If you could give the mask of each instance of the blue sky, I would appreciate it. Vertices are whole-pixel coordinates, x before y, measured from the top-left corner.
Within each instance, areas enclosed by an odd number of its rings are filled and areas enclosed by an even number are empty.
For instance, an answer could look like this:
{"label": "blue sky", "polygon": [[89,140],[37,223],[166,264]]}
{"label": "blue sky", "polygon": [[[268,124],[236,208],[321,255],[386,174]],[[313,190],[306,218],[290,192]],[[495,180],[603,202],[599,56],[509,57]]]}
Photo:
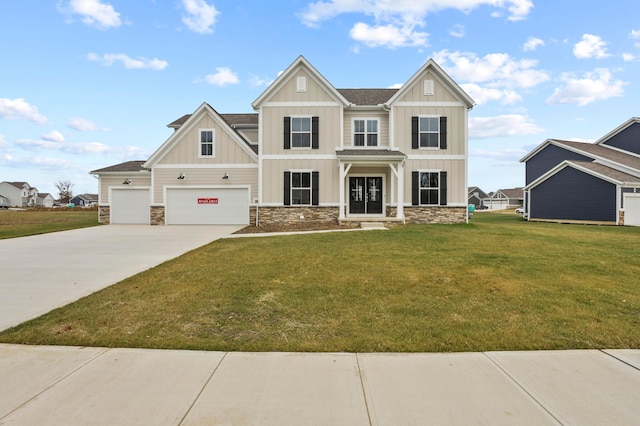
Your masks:
{"label": "blue sky", "polygon": [[97,193],[97,181],[87,172],[131,159],[145,160],[173,132],[165,125],[207,101],[221,113],[253,112],[250,104],[299,55],[303,55],[337,88],[393,88],[407,81],[427,59],[431,57],[477,101],[469,116],[469,183],[488,191],[524,185],[524,166],[517,161],[548,137],[592,142],[640,112],[640,25],[637,0],[617,0],[611,3],[587,3],[575,0],[327,0],[315,2],[292,0],[280,2],[228,0],[5,0],[0,3],[0,37],[3,47],[0,62],[0,181],[24,181],[57,197],[55,182],[68,179],[75,183],[74,193]]}

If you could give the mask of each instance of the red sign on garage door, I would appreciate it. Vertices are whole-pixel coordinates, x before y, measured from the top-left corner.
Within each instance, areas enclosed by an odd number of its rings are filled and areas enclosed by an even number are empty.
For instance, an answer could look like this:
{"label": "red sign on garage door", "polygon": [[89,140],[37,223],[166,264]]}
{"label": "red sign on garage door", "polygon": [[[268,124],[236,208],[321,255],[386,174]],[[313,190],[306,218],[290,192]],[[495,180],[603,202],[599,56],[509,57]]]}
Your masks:
{"label": "red sign on garage door", "polygon": [[218,198],[198,198],[198,204],[218,204]]}

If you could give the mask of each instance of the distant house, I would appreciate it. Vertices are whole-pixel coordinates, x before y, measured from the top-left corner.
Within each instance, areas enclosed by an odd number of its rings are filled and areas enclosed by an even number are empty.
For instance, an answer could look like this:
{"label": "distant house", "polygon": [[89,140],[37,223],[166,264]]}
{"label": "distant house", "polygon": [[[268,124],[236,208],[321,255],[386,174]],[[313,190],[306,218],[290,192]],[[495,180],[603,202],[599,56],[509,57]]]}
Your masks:
{"label": "distant house", "polygon": [[77,206],[84,207],[92,207],[98,204],[98,194],[81,194],[77,195],[70,200],[71,203]]}
{"label": "distant house", "polygon": [[37,194],[36,205],[39,207],[45,207],[49,208],[53,207],[55,201],[53,197],[50,193],[39,193]]}
{"label": "distant house", "polygon": [[595,142],[589,143],[552,139],[548,139],[520,160],[525,163],[526,177],[525,194],[526,198],[525,211],[529,220],[538,220],[589,223],[597,223],[640,226],[640,118],[635,117],[630,119]]}
{"label": "distant house", "polygon": [[8,199],[9,205],[13,207],[32,207],[37,205],[37,196],[38,192],[35,187],[31,187],[27,182],[9,182],[5,181],[0,183],[0,195],[1,195]]}
{"label": "distant house", "polygon": [[9,199],[6,197],[2,195],[0,195],[0,208],[7,208],[10,206]]}
{"label": "distant house", "polygon": [[474,205],[476,209],[480,209],[485,205],[483,200],[489,197],[483,190],[476,186],[468,187],[468,205]]}
{"label": "distant house", "polygon": [[521,188],[501,189],[491,194],[483,200],[485,206],[492,210],[503,210],[505,209],[522,207],[524,203],[524,189],[520,187]]}

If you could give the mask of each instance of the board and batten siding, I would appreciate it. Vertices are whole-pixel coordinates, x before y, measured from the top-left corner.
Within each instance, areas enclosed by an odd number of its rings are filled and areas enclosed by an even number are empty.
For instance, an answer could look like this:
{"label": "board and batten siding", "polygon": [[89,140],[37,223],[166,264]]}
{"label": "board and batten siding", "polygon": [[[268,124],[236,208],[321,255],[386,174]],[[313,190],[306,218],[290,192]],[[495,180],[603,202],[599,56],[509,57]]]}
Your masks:
{"label": "board and batten siding", "polygon": [[[420,77],[416,79],[416,84],[402,96],[395,101],[400,103],[407,102],[415,103],[418,102],[434,102],[445,103],[458,102],[462,103],[462,100],[455,96],[446,85],[442,84],[438,77],[434,75],[431,71],[427,70]],[[434,90],[433,95],[424,95],[424,80],[432,80],[434,83]]]}
{"label": "board and batten siding", "polygon": [[[283,84],[267,102],[285,102],[289,103],[300,102],[334,102],[335,100],[327,91],[324,87],[316,82],[307,71],[305,67],[300,66],[288,81]],[[297,86],[298,77],[304,77],[306,80],[306,90],[303,92],[299,92]]]}
{"label": "board and batten siding", "polygon": [[283,205],[284,201],[283,197],[284,191],[284,171],[315,171],[319,172],[319,201],[320,205],[324,205],[328,204],[335,205],[339,204],[339,177],[338,160],[322,160],[296,159],[287,161],[279,160],[263,160],[262,166],[264,179],[263,182],[263,203],[270,205]]}
{"label": "board and batten siding", "polygon": [[[389,147],[389,117],[388,113],[370,112],[366,112],[360,111],[356,112],[352,111],[345,111],[344,128],[344,147],[348,149],[354,147],[353,142],[353,120],[358,119],[378,119],[379,124],[378,131],[378,147]],[[367,146],[362,147],[355,147],[358,148],[372,148]]]}
{"label": "board and batten siding", "polygon": [[[416,154],[421,155],[425,154],[442,155],[467,155],[466,136],[467,124],[465,120],[466,112],[466,108],[462,106],[408,106],[406,107],[394,107],[394,142],[400,151],[408,155]],[[447,117],[447,149],[412,149],[412,132],[411,119],[416,116],[434,116]]]}
{"label": "board and batten siding", "polygon": [[[199,120],[193,125],[157,164],[234,164],[257,163],[244,148],[239,143],[245,143],[244,141],[238,142],[227,133],[228,129],[220,125],[209,114],[202,114]],[[200,129],[215,129],[215,134],[214,143],[215,149],[214,158],[200,158]],[[247,144],[247,149],[250,149]]]}
{"label": "board and batten siding", "polygon": [[412,196],[412,190],[411,173],[414,171],[443,171],[447,172],[447,205],[467,205],[467,189],[464,184],[465,180],[466,166],[464,160],[428,159],[422,160],[407,160],[405,164],[405,184],[404,197],[405,203],[410,203]]}
{"label": "board and batten siding", "polygon": [[[162,206],[165,202],[164,197],[164,190],[166,186],[176,187],[209,186],[221,187],[228,186],[249,186],[250,190],[251,204],[258,196],[258,170],[257,166],[241,167],[189,168],[158,168],[154,170],[153,204]],[[181,173],[186,174],[186,179],[178,180],[177,177]],[[223,179],[225,172],[229,175],[229,179]]]}
{"label": "board and batten siding", "polygon": [[616,222],[617,218],[616,201],[616,185],[570,167],[566,167],[530,190],[530,198],[529,219],[570,220]]}
{"label": "board and batten siding", "polygon": [[[262,108],[263,123],[262,146],[262,155],[321,155],[334,154],[340,142],[340,136],[342,108],[336,104],[336,106],[277,106],[266,106]],[[319,142],[318,149],[305,148],[301,149],[296,148],[284,149],[284,117],[292,117],[295,116],[318,117],[319,125]]]}
{"label": "board and batten siding", "polygon": [[[104,175],[100,177],[99,183],[99,199],[100,205],[110,205],[109,194],[109,187],[151,187],[151,178],[150,174],[146,173],[142,175],[138,172],[133,172],[128,175],[124,171],[120,177],[109,177]],[[128,178],[133,182],[129,185],[123,185],[124,180]]]}

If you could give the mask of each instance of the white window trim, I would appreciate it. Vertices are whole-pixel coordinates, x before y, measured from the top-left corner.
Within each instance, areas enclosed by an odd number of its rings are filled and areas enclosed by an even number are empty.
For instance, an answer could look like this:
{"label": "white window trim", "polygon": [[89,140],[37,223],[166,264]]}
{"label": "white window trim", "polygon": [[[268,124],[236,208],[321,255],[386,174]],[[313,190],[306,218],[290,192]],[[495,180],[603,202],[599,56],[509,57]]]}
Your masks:
{"label": "white window trim", "polygon": [[[215,158],[216,138],[215,129],[211,128],[202,128],[198,130],[197,136],[198,138],[197,144],[198,154],[198,158],[207,158],[205,159]],[[212,155],[202,155],[202,132],[206,132],[208,131],[212,132]]]}
{"label": "white window trim", "polygon": [[[301,115],[297,116],[290,116],[291,121],[290,128],[290,140],[291,145],[290,150],[312,150],[313,143],[312,139],[313,135],[313,121],[312,116]],[[293,137],[294,133],[293,126],[293,119],[309,119],[309,147],[294,147]],[[294,132],[297,134],[303,134],[307,132]]]}
{"label": "white window trim", "polygon": [[[295,169],[293,170],[288,170],[290,174],[289,190],[290,192],[290,206],[313,206],[313,175],[312,173],[316,170],[308,169]],[[308,189],[309,191],[309,204],[293,204],[293,189],[294,191],[293,182],[293,173],[309,173],[309,181],[310,185]],[[301,187],[296,187],[296,189],[305,189],[307,188]]]}
{"label": "white window trim", "polygon": [[[428,169],[424,169],[422,170],[416,170],[419,172],[418,187],[419,195],[418,193],[419,202],[418,206],[436,206],[440,205],[441,192],[441,184],[440,180],[441,178],[440,173],[444,170]],[[422,203],[421,192],[423,188],[421,185],[421,175],[424,173],[438,173],[438,185],[437,189],[438,193],[438,199],[436,204],[426,204]],[[426,187],[423,189],[435,189],[430,187]]]}
{"label": "white window trim", "polygon": [[[353,117],[351,124],[351,147],[355,149],[375,149],[380,147],[380,137],[381,139],[380,130],[380,118],[376,117]],[[356,133],[355,128],[355,121],[365,121],[364,140],[364,146],[355,146],[355,137]],[[373,146],[367,145],[367,136],[375,133],[369,133],[367,130],[367,121],[376,121],[377,131],[375,134],[377,135],[377,144]],[[358,134],[362,134],[359,131]]]}
{"label": "white window trim", "polygon": [[[440,150],[440,116],[436,115],[419,115],[418,118],[418,148],[421,150]],[[438,139],[438,143],[437,147],[422,147],[420,141],[421,143],[421,137],[420,137],[422,133],[431,134],[435,132],[422,132],[420,126],[420,118],[436,118],[438,123],[438,133],[437,131]]]}

